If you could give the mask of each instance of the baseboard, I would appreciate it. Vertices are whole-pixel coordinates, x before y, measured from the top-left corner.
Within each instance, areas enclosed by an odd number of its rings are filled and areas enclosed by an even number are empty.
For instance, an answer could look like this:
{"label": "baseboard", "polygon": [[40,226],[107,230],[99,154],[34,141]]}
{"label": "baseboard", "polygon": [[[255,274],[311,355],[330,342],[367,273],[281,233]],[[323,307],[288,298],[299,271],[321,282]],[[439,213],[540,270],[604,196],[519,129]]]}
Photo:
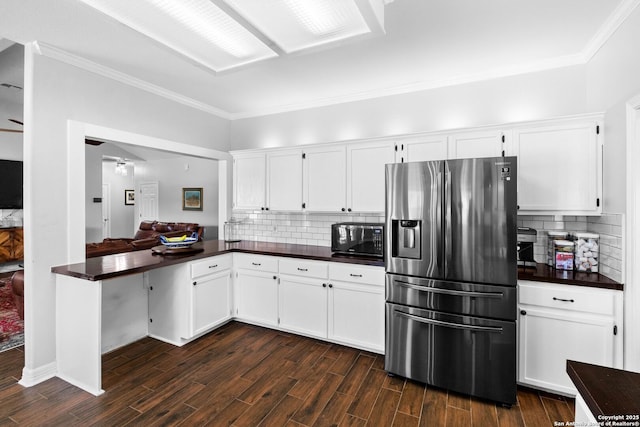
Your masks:
{"label": "baseboard", "polygon": [[22,377],[18,383],[23,386],[30,387],[45,381],[57,375],[57,367],[56,362],[53,362],[35,369],[30,369],[24,366],[22,373]]}

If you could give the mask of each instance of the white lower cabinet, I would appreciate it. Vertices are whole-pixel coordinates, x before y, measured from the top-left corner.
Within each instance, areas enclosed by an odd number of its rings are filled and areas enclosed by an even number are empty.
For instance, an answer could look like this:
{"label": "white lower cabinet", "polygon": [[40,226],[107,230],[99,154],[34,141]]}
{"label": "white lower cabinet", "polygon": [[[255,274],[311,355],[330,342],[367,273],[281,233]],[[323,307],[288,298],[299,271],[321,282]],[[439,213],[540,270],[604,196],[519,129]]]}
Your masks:
{"label": "white lower cabinet", "polygon": [[277,258],[260,255],[242,254],[235,254],[234,263],[236,267],[235,282],[235,301],[236,311],[235,315],[238,319],[257,324],[272,327],[277,326],[278,312]]}
{"label": "white lower cabinet", "polygon": [[561,394],[575,396],[576,390],[566,372],[566,363],[567,359],[616,368],[622,368],[622,291],[526,281],[519,281],[519,356],[518,381],[522,384]]}
{"label": "white lower cabinet", "polygon": [[279,327],[306,335],[321,338],[327,338],[327,280],[281,275],[279,287]]}
{"label": "white lower cabinet", "polygon": [[149,331],[150,336],[178,345],[181,345],[227,321],[232,317],[232,306],[231,255],[218,256],[150,271],[148,275]]}

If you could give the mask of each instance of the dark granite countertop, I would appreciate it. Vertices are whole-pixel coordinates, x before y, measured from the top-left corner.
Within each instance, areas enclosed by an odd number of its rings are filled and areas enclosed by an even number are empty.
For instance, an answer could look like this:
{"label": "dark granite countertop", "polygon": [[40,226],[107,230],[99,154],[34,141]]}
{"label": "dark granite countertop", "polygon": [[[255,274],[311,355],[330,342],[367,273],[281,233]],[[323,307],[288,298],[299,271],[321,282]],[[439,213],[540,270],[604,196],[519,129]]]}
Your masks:
{"label": "dark granite countertop", "polygon": [[[179,255],[158,255],[149,250],[136,251],[100,257],[90,258],[81,263],[52,267],[51,271],[55,273],[93,281],[142,272],[171,265],[232,252],[237,252],[325,261],[350,263],[377,266],[384,266],[384,262],[381,258],[333,255],[329,247],[265,242],[245,241],[230,243],[219,240],[213,240],[196,243],[202,247],[202,252]],[[537,268],[518,268],[518,280],[526,280],[622,290],[623,285],[599,274],[594,274],[570,272],[552,269],[544,264],[537,264]]]}
{"label": "dark granite countertop", "polygon": [[[640,373],[627,371],[568,360],[566,367],[567,373],[587,405],[591,412],[598,421],[607,421],[598,417],[613,416],[623,416],[619,421],[626,421],[639,422],[638,418],[632,418],[640,415]],[[633,417],[625,420],[625,416]]]}
{"label": "dark granite countertop", "polygon": [[609,278],[598,273],[591,273],[557,270],[550,267],[545,264],[538,263],[535,269],[531,267],[526,268],[518,267],[518,279],[553,283],[566,284],[623,291],[623,285]]}
{"label": "dark granite countertop", "polygon": [[229,243],[218,240],[213,240],[196,243],[204,249],[200,252],[178,255],[158,255],[153,253],[151,249],[90,258],[81,263],[52,267],[51,272],[92,281],[97,281],[125,275],[140,273],[154,269],[227,253],[236,252],[296,258],[377,266],[384,266],[384,260],[377,258],[341,256],[334,256],[329,247],[275,243],[248,241]]}

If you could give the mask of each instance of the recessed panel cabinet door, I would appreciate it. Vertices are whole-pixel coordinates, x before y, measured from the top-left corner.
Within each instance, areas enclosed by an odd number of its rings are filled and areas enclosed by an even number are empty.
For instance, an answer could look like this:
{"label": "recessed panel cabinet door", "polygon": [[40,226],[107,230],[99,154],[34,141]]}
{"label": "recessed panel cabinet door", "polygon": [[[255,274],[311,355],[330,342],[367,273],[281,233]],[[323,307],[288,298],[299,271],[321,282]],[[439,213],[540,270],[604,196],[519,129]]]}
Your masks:
{"label": "recessed panel cabinet door", "polygon": [[518,158],[518,203],[520,211],[552,212],[562,212],[566,214],[597,213],[601,211],[599,200],[600,166],[600,151],[596,130],[596,123],[590,120],[550,126],[514,129],[513,148]]}
{"label": "recessed panel cabinet door", "polygon": [[446,160],[448,155],[447,150],[447,135],[433,135],[431,136],[425,136],[419,139],[402,141],[398,143],[400,145],[399,150],[401,154],[400,159],[396,160],[399,162],[416,162],[423,161]]}
{"label": "recessed panel cabinet door", "polygon": [[347,145],[347,210],[355,212],[384,212],[385,206],[385,164],[395,163],[395,142],[387,142],[352,144]]}
{"label": "recessed panel cabinet door", "polygon": [[266,179],[266,165],[264,153],[254,153],[235,157],[234,162],[233,178],[234,183],[233,196],[234,200],[233,209],[260,209],[265,207]]}
{"label": "recessed panel cabinet door", "polygon": [[385,344],[385,302],[384,287],[336,281],[332,281],[329,293],[329,303],[328,338],[340,342],[383,352]]}
{"label": "recessed panel cabinet door", "polygon": [[500,130],[480,130],[478,131],[460,132],[450,136],[448,146],[449,152],[448,159],[478,158],[495,157],[501,156],[504,148],[503,144],[508,138],[507,132]]}
{"label": "recessed panel cabinet door", "polygon": [[266,206],[269,210],[292,211],[298,211],[302,210],[302,150],[281,150],[267,153],[267,202]]}
{"label": "recessed panel cabinet door", "polygon": [[279,292],[279,327],[307,335],[326,339],[327,333],[327,280],[292,276],[282,275],[280,279]]}
{"label": "recessed panel cabinet door", "polygon": [[230,269],[216,274],[206,276],[193,280],[191,284],[190,319],[190,328],[191,336],[195,336],[212,328],[231,317],[231,288]]}
{"label": "recessed panel cabinet door", "polygon": [[277,277],[274,273],[245,270],[238,270],[235,284],[237,317],[244,320],[268,326],[277,326],[278,312],[278,296]]}
{"label": "recessed panel cabinet door", "polygon": [[609,317],[549,309],[539,309],[528,306],[521,306],[519,321],[519,382],[552,391],[574,395],[576,391],[575,387],[566,372],[566,359],[605,366],[613,367],[613,339],[614,321]]}
{"label": "recessed panel cabinet door", "polygon": [[307,211],[326,212],[340,212],[347,211],[346,200],[346,153],[344,145],[320,146],[304,150],[305,158],[303,162],[303,199]]}

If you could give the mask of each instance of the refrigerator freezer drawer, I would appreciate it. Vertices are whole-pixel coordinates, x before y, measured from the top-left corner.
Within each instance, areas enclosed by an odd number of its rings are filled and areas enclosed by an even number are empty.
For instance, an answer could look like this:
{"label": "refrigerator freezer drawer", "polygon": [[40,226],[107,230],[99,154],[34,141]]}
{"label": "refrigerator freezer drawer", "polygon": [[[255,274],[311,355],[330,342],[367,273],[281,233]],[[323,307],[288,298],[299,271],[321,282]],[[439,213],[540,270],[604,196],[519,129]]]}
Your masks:
{"label": "refrigerator freezer drawer", "polygon": [[517,315],[516,311],[517,303],[517,287],[455,282],[391,274],[386,274],[386,300],[389,302],[443,312],[474,316],[508,320],[515,320]]}
{"label": "refrigerator freezer drawer", "polygon": [[516,403],[516,321],[498,321],[465,316],[452,315],[386,303],[386,324],[385,370],[390,373],[454,391],[500,402],[510,405]]}

